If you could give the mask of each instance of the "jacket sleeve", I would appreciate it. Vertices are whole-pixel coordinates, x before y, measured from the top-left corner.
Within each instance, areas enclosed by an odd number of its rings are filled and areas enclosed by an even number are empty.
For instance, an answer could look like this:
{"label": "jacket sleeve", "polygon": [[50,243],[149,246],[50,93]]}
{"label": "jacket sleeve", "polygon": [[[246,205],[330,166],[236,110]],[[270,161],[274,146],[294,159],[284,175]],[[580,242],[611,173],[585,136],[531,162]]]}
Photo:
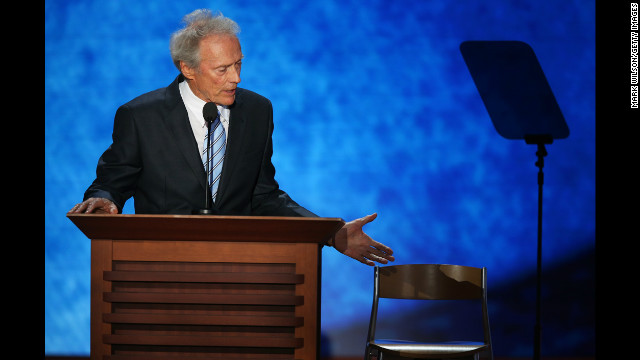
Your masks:
{"label": "jacket sleeve", "polygon": [[112,135],[112,143],[99,159],[96,171],[96,178],[84,194],[85,200],[91,197],[102,197],[113,201],[121,213],[125,202],[134,194],[138,176],[142,167],[137,141],[137,133],[131,113],[125,104],[117,110],[114,121],[114,127]]}
{"label": "jacket sleeve", "polygon": [[273,113],[271,103],[269,102],[268,115],[269,126],[267,134],[266,144],[263,155],[261,168],[257,183],[254,189],[252,204],[252,214],[266,216],[281,216],[304,217],[317,217],[317,215],[306,209],[290,198],[288,194],[280,188],[278,183],[275,179],[275,168],[271,160],[273,152],[272,136],[274,127],[273,122]]}

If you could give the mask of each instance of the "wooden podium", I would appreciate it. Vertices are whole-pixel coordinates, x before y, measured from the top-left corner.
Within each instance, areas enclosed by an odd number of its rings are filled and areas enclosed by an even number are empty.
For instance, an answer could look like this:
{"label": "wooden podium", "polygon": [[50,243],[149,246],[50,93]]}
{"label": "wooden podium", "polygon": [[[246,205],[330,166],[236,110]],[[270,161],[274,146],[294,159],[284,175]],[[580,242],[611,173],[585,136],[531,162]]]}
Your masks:
{"label": "wooden podium", "polygon": [[180,359],[315,359],[319,358],[321,249],[319,245],[343,226],[344,220],[331,218],[249,217],[185,215],[116,215],[68,214],[68,218],[91,240],[91,359],[105,360]]}

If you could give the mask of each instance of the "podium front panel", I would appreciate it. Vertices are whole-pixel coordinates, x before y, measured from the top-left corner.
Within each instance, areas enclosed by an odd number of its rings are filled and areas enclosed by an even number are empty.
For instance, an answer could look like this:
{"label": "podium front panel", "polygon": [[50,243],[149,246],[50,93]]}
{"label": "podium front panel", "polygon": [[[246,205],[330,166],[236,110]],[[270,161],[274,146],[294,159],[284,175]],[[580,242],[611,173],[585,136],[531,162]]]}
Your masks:
{"label": "podium front panel", "polygon": [[107,360],[144,359],[150,358],[167,359],[317,359],[319,350],[319,290],[320,246],[317,242],[307,240],[298,243],[287,238],[284,242],[262,241],[241,241],[235,238],[231,241],[171,240],[163,236],[161,240],[145,239],[92,239],[91,300],[91,359]]}

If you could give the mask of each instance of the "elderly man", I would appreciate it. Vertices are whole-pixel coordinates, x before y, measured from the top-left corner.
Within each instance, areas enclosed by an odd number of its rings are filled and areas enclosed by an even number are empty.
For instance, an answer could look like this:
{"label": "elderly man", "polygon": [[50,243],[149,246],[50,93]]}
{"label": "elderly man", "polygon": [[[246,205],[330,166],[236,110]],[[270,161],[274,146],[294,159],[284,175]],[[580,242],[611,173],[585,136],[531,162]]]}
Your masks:
{"label": "elderly man", "polygon": [[[275,169],[271,161],[272,151],[273,111],[269,99],[238,86],[243,56],[237,34],[240,28],[234,21],[221,15],[213,16],[209,10],[198,10],[184,17],[186,26],[172,35],[170,46],[173,61],[180,73],[169,86],[142,95],[121,106],[117,111],[114,119],[113,142],[100,158],[97,167],[97,177],[85,193],[83,202],[71,208],[70,213],[120,213],[126,200],[134,196],[135,213],[154,214],[191,214],[194,210],[208,208],[216,214],[270,216],[317,216],[292,200],[279,186],[275,179]],[[371,239],[362,229],[364,225],[374,220],[376,213],[349,222],[326,244],[369,266],[376,261],[384,264],[395,259],[390,248]]]}

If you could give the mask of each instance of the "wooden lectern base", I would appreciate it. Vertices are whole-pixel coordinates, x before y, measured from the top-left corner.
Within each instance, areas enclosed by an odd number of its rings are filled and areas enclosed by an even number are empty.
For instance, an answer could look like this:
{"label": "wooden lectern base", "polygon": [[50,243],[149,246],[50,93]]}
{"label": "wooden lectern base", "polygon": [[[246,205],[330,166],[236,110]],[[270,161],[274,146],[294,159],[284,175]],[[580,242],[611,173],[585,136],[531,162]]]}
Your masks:
{"label": "wooden lectern base", "polygon": [[[318,359],[319,313],[320,239],[338,230],[344,223],[338,219],[310,219],[313,223],[300,218],[261,218],[241,217],[108,215],[68,215],[92,239],[91,264],[91,358],[103,360],[180,359]],[[239,241],[238,237],[249,239],[258,231],[266,241]],[[211,232],[216,229],[222,233],[203,241],[202,232]],[[230,230],[232,234],[233,241],[222,240]],[[305,228],[314,240],[304,239]],[[127,239],[127,234],[139,237]],[[320,231],[313,226],[325,229]]]}

